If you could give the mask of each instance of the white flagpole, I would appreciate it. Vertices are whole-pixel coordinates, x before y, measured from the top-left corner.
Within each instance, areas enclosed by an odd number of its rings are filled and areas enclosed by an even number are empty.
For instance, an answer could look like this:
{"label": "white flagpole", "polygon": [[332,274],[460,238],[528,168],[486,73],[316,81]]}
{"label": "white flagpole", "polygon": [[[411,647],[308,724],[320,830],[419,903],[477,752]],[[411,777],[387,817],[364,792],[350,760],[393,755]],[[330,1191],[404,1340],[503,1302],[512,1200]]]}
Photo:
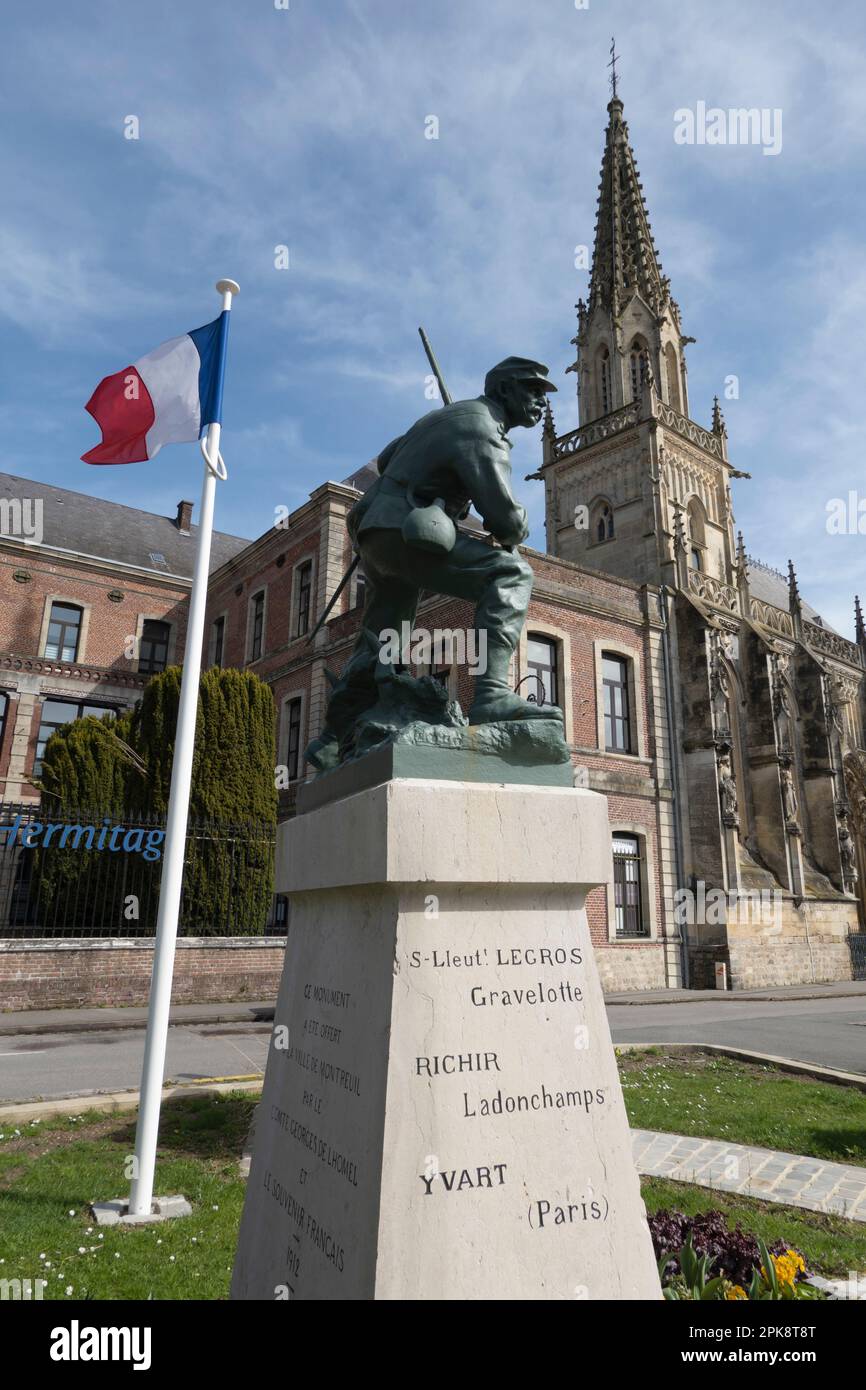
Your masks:
{"label": "white flagpole", "polygon": [[[202,450],[206,458],[176,731],[148,1017],[142,1073],[133,1175],[129,1203],[129,1215],[151,1215],[155,1164],[181,892],[193,760],[216,485],[217,477],[226,477],[219,451],[221,424],[210,423]],[[239,286],[231,280],[220,280],[215,287],[223,296],[222,310],[231,311],[233,295],[239,293]],[[222,376],[225,356],[217,369]]]}

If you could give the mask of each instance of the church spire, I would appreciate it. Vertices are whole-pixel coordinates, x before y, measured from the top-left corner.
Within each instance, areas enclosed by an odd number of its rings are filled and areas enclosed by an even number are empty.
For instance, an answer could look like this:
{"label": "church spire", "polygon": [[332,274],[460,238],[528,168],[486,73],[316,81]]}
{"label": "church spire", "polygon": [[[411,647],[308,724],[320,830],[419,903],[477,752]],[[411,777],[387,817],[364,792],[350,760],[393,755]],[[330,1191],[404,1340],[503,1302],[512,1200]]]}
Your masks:
{"label": "church spire", "polygon": [[[577,373],[580,422],[581,426],[634,403],[642,413],[657,399],[688,418],[689,410],[684,346],[689,340],[682,333],[678,306],[673,299],[653,241],[646,204],[624,118],[617,50],[611,45],[611,94],[602,163],[588,300],[578,302],[577,359],[567,370]],[[645,391],[652,380],[655,395]]]}
{"label": "church spire", "polygon": [[855,596],[855,635],[856,641],[862,648],[866,649],[866,625],[864,625],[864,617],[860,601],[859,596]]}
{"label": "church spire", "polygon": [[638,292],[653,310],[660,312],[669,298],[669,281],[664,277],[652,236],[646,204],[623,113],[623,103],[616,86],[616,70],[614,65],[613,94],[607,108],[609,117],[601,169],[594,250],[590,282],[589,313],[599,304],[616,316],[634,292]]}

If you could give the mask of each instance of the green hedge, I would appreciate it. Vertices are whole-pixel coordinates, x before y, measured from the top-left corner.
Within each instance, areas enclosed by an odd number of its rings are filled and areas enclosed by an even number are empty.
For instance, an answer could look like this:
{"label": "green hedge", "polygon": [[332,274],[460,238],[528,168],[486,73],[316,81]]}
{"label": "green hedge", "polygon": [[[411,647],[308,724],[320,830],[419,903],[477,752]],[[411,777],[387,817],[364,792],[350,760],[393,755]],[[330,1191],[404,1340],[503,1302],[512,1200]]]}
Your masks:
{"label": "green hedge", "polygon": [[[275,708],[271,689],[252,673],[214,667],[201,675],[189,814],[191,824],[209,823],[188,841],[181,929],[187,935],[255,934],[263,931],[273,891],[273,837],[277,807],[274,773]],[[79,819],[89,810],[91,823],[99,824],[103,815],[126,821],[166,819],[180,688],[180,668],[173,667],[150,680],[136,709],[120,716],[79,720],[56,731],[47,743],[41,776],[42,814],[59,818],[70,814]],[[42,899],[48,910],[59,911],[58,895],[67,895],[71,928],[86,929],[84,918],[99,910],[101,878],[107,871],[105,852],[50,848],[34,851],[34,872],[42,874]],[[136,862],[132,883],[144,882],[138,931],[153,929],[161,860],[145,867]],[[122,930],[122,900],[105,904],[106,921],[93,923],[95,930]]]}

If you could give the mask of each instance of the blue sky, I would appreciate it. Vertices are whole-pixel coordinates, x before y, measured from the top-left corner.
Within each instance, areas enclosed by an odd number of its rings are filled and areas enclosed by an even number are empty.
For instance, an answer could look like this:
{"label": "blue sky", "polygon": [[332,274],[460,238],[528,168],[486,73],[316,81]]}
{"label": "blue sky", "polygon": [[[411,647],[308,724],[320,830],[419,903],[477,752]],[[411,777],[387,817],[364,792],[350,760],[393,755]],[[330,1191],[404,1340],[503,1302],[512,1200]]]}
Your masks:
{"label": "blue sky", "polygon": [[[570,339],[588,274],[574,269],[574,246],[592,241],[606,108],[609,35],[617,33],[621,93],[661,259],[694,345],[688,351],[691,415],[705,424],[728,375],[739,377],[739,399],[724,401],[732,462],[753,476],[734,485],[735,511],[751,552],[782,569],[794,557],[802,591],[841,632],[852,635],[853,592],[866,596],[865,535],[828,536],[826,503],[855,489],[866,499],[863,438],[866,178],[865,10],[852,0],[820,8],[782,3],[607,0],[436,0],[291,0],[285,11],[269,0],[151,0],[142,5],[18,3],[4,5],[0,242],[0,418],[3,469],[171,515],[180,496],[199,497],[200,469],[195,445],[168,447],[152,463],[94,470],[78,459],[99,437],[83,406],[97,382],[165,340],[209,320],[219,309],[212,282],[227,274],[242,284],[232,323],[223,451],[232,476],[217,498],[217,526],[252,538],[273,523],[275,506],[296,507],[324,478],[342,479],[428,408],[417,325],[426,325],[454,396],[478,394],[487,367],[512,352],[551,364],[558,431],[578,423]],[[782,108],[784,145],[776,158],[753,146],[678,145],[673,138],[676,109],[707,105]],[[540,462],[540,431],[515,433],[515,476],[533,522],[532,543],[543,548],[543,489],[521,479]],[[290,269],[275,269],[275,246],[289,246]],[[138,116],[140,139],[124,139],[126,116]],[[425,139],[427,116],[439,117],[439,140]]]}

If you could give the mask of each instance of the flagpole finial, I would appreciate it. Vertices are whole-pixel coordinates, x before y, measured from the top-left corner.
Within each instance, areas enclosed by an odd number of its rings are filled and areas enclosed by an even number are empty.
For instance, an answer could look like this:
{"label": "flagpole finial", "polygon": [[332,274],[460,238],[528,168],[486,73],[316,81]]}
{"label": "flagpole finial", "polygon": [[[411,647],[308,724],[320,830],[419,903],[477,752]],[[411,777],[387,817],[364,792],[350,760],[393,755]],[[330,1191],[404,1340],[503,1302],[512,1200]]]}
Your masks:
{"label": "flagpole finial", "polygon": [[232,297],[240,293],[240,288],[237,282],[226,278],[222,278],[216,284],[216,289],[222,296],[222,307],[223,311],[230,311],[232,306]]}

